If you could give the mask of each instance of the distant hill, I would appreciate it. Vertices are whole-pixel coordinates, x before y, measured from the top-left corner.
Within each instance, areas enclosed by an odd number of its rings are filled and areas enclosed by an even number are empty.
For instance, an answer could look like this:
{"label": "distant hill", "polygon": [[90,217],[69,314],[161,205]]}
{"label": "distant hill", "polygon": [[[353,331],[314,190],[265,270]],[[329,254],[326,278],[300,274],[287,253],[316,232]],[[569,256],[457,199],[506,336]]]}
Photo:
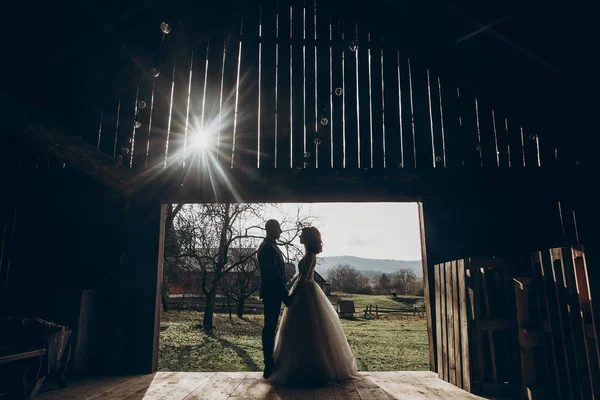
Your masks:
{"label": "distant hill", "polygon": [[372,259],[349,256],[336,256],[334,257],[319,257],[317,260],[317,265],[316,269],[323,277],[327,278],[327,274],[328,270],[340,264],[349,264],[367,275],[379,275],[382,273],[391,273],[402,268],[409,268],[414,271],[415,275],[418,277],[422,277],[422,264],[420,260],[413,261],[384,259]]}

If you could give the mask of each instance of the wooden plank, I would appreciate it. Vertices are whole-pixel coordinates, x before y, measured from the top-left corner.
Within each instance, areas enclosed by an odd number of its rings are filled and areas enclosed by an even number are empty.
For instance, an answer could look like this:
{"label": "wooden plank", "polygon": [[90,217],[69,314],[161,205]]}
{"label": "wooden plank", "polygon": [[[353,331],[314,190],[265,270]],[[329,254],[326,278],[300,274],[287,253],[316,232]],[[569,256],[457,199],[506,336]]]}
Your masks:
{"label": "wooden plank", "polygon": [[458,280],[457,261],[451,261],[452,283],[452,295],[453,293],[452,306],[453,310],[452,312],[454,320],[453,322],[454,334],[455,365],[456,385],[461,388],[463,387],[462,380],[462,363],[461,358],[462,354],[461,343],[460,308],[459,297],[460,284]]}
{"label": "wooden plank", "polygon": [[[291,80],[290,63],[291,45],[283,44],[278,45],[277,76],[277,154],[277,159],[276,168],[292,169],[290,146],[290,117],[292,104],[291,103]],[[278,38],[290,39],[290,6],[288,1],[279,1],[278,16]]]}
{"label": "wooden plank", "polygon": [[118,386],[109,390],[103,392],[86,398],[96,400],[119,400],[139,398],[147,394],[151,396],[162,388],[166,386],[169,379],[174,376],[174,373],[162,373],[158,374],[154,374],[138,376],[126,384]]}
{"label": "wooden plank", "polygon": [[[350,59],[346,60],[346,55],[349,50],[347,47],[338,45],[330,47],[330,60],[331,70],[330,81],[329,102],[331,113],[329,117],[330,121],[327,125],[329,129],[330,139],[330,144],[332,147],[333,167],[337,170],[345,167],[346,163],[346,150],[345,145],[346,125],[347,121],[346,114],[346,98],[348,94],[346,91],[346,81],[351,78],[346,76],[346,64]],[[332,8],[330,12],[330,32],[332,39],[339,40],[345,37],[343,26],[343,22],[336,8]]]}
{"label": "wooden plank", "polygon": [[454,282],[452,272],[452,262],[445,262],[446,304],[446,311],[447,317],[446,317],[448,352],[447,356],[448,358],[448,367],[449,377],[448,382],[456,386],[456,367],[455,346],[454,311],[453,303],[454,295]]}
{"label": "wooden plank", "polygon": [[349,381],[334,383],[333,387],[335,398],[337,400],[361,400],[361,398],[357,390],[357,389],[353,383]]}
{"label": "wooden plank", "polygon": [[428,86],[429,109],[431,136],[431,145],[434,150],[435,162],[435,168],[442,168],[446,167],[445,129],[443,122],[443,104],[441,104],[442,95],[440,91],[442,86],[438,84],[439,79],[433,71],[427,70]]}
{"label": "wooden plank", "polygon": [[277,387],[272,387],[270,391],[265,398],[267,400],[290,400],[292,392],[291,389],[285,386],[275,386]]}
{"label": "wooden plank", "polygon": [[561,260],[555,258],[555,252],[559,252],[560,256],[560,249],[551,249],[549,255],[551,258],[549,261],[554,283],[557,308],[557,315],[560,322],[560,328],[563,340],[563,347],[567,370],[570,378],[570,385],[572,392],[574,398],[581,398],[581,379],[578,375],[578,370],[573,339],[573,335],[568,314],[569,312],[569,307],[566,290],[566,281],[562,271],[562,264]]}
{"label": "wooden plank", "polygon": [[12,362],[29,358],[32,358],[44,355],[47,351],[44,349],[37,349],[39,350],[34,350],[14,353],[0,356],[0,364]]}
{"label": "wooden plank", "polygon": [[410,59],[408,59],[397,51],[397,55],[399,67],[401,103],[402,129],[402,146],[403,150],[401,163],[403,168],[411,169],[416,168],[415,159],[416,151],[414,135],[414,117],[413,112],[414,108],[412,92],[412,85],[411,76],[409,70]]}
{"label": "wooden plank", "polygon": [[260,15],[261,9],[258,4],[247,3],[244,7],[241,52],[239,77],[237,78],[236,105],[234,119],[236,126],[236,153],[234,159],[234,167],[249,168],[259,168],[259,149],[261,129],[259,124],[260,92],[259,82],[261,77],[259,75],[260,63],[259,54],[259,45]]}
{"label": "wooden plank", "polygon": [[314,396],[314,389],[312,388],[292,388],[291,400],[313,400]]}
{"label": "wooden plank", "polygon": [[[266,380],[261,377],[259,378],[246,378],[231,395],[230,399],[236,398],[235,394],[243,391],[248,379],[252,379],[252,383],[243,394],[241,398],[251,400],[260,400],[265,399],[270,392],[272,388],[271,384]],[[239,388],[242,387],[242,389]]]}
{"label": "wooden plank", "polygon": [[572,398],[574,394],[573,391],[573,384],[567,364],[565,344],[565,340],[563,336],[562,323],[559,312],[559,307],[556,288],[556,282],[553,276],[553,265],[550,256],[550,251],[541,251],[539,261],[543,279],[545,299],[552,335],[552,346],[556,363],[557,373],[559,377],[563,395],[567,398]]}
{"label": "wooden plank", "polygon": [[[482,293],[481,270],[473,265],[470,258],[468,262],[464,267],[469,270],[472,290],[470,293],[472,308],[471,313],[473,322],[475,322],[480,319],[482,314],[481,310],[482,306],[482,302],[481,297]],[[473,323],[471,327],[470,335],[475,341],[473,349],[477,350],[471,354],[477,354],[476,359],[477,367],[473,375],[473,379],[471,383],[471,387],[474,388],[475,384],[480,384],[484,381],[485,375],[484,353],[481,333],[477,328],[476,324]]]}
{"label": "wooden plank", "polygon": [[260,92],[259,117],[260,115],[260,151],[259,153],[261,169],[273,169],[275,166],[275,153],[276,149],[275,142],[276,108],[275,100],[276,96],[275,90],[276,86],[276,57],[278,49],[278,45],[268,41],[263,41],[262,38],[275,38],[276,34],[277,11],[277,4],[275,0],[262,2],[261,9],[261,41],[259,45],[259,52],[260,74],[258,83]]}
{"label": "wooden plank", "polygon": [[581,388],[581,394],[583,398],[591,398],[592,394],[591,379],[592,381],[591,371],[588,366],[587,358],[581,314],[574,271],[573,259],[570,248],[565,247],[557,249],[552,249],[552,256],[555,264],[560,270],[560,275],[562,275],[565,289],[565,300],[567,308],[567,315],[569,327],[571,331],[571,337],[577,369],[578,381]]}
{"label": "wooden plank", "polygon": [[129,376],[113,377],[107,377],[91,379],[87,379],[69,384],[67,388],[54,390],[46,392],[40,392],[35,398],[37,399],[50,400],[75,400],[92,398],[97,395],[109,391],[114,390],[122,386],[127,386],[132,382],[143,377],[147,379],[153,378],[153,375],[143,375],[141,376],[133,377]]}
{"label": "wooden plank", "polygon": [[471,390],[471,374],[470,367],[471,355],[469,345],[469,330],[467,310],[468,310],[468,301],[467,290],[465,280],[465,276],[464,259],[459,259],[457,265],[458,291],[459,295],[460,335],[461,349],[460,347],[461,357],[461,374],[462,388],[470,392]]}
{"label": "wooden plank", "polygon": [[598,266],[600,262],[598,251],[598,246],[591,243],[584,248],[581,246],[574,246],[574,254],[581,254],[583,264],[586,274],[589,287],[589,292],[593,331],[592,331],[596,349],[597,358],[597,362],[600,366],[600,337],[598,333],[598,330],[600,326],[600,289],[598,285],[600,281],[600,274],[598,271]]}
{"label": "wooden plank", "polygon": [[345,58],[344,63],[345,84],[343,89],[345,110],[345,168],[359,169],[363,161],[364,150],[368,150],[368,144],[364,142],[365,132],[368,136],[368,101],[364,102],[366,87],[367,49],[365,45],[361,49],[360,42],[355,46],[348,46],[349,43],[359,41],[359,35],[366,38],[364,26],[357,26],[354,20],[346,14],[342,17],[343,23],[343,48],[342,53]]}
{"label": "wooden plank", "polygon": [[418,203],[419,211],[419,220],[421,236],[421,260],[423,269],[424,300],[427,323],[428,343],[430,370],[435,372],[436,360],[436,351],[434,334],[436,327],[434,312],[435,308],[435,277],[428,264],[427,247],[425,233],[425,223],[422,203]]}
{"label": "wooden plank", "polygon": [[316,14],[316,32],[317,40],[322,42],[316,46],[317,53],[316,57],[317,69],[316,74],[317,78],[316,95],[316,117],[313,141],[317,140],[318,146],[315,142],[315,151],[318,151],[318,168],[333,169],[332,124],[333,92],[335,88],[332,75],[333,69],[333,52],[331,47],[330,36],[334,33],[331,31],[330,22],[331,16],[328,4],[314,3],[313,7]]}
{"label": "wooden plank", "polygon": [[[491,317],[490,308],[490,299],[489,288],[488,283],[486,277],[486,269],[480,269],[481,285],[480,287],[481,289],[484,301],[485,317],[490,318]],[[498,375],[496,359],[496,352],[495,347],[494,336],[493,331],[489,330],[488,329],[487,333],[489,340],[490,361],[491,363],[493,383],[498,383]],[[481,334],[481,330],[479,327],[478,330],[479,334]]]}
{"label": "wooden plank", "polygon": [[236,389],[244,380],[248,375],[248,373],[230,373],[220,372],[210,379],[208,384],[202,386],[195,390],[186,397],[186,400],[224,400],[229,398]]}
{"label": "wooden plank", "polygon": [[441,264],[437,264],[434,266],[435,276],[435,297],[436,319],[436,334],[437,364],[436,363],[437,369],[436,371],[441,377],[443,368],[442,359],[442,341],[441,324],[442,312],[440,307],[441,303]]}
{"label": "wooden plank", "polygon": [[435,162],[431,145],[431,131],[429,113],[429,105],[427,89],[427,70],[415,57],[411,61],[410,69],[412,89],[413,104],[416,154],[416,164],[419,169],[433,169]]}
{"label": "wooden plank", "polygon": [[584,333],[584,341],[586,348],[588,363],[592,378],[592,389],[595,397],[600,396],[600,367],[598,361],[599,355],[597,351],[595,337],[589,337],[586,333],[586,326],[592,324],[592,320],[591,299],[589,290],[590,286],[587,280],[587,267],[582,249],[577,247],[572,247],[572,256],[575,273],[576,283],[579,295],[579,303],[581,312],[582,324],[582,329]]}
{"label": "wooden plank", "polygon": [[369,32],[369,40],[371,48],[369,52],[371,74],[370,75],[370,124],[371,144],[369,160],[371,164],[367,167],[380,169],[384,168],[384,163],[387,165],[385,158],[384,143],[384,131],[383,120],[385,111],[382,94],[382,66],[381,61],[382,59],[381,50],[378,48],[381,42],[381,38],[372,32]]}
{"label": "wooden plank", "polygon": [[395,50],[387,48],[383,48],[383,89],[384,97],[383,101],[385,105],[385,115],[384,120],[385,134],[386,168],[395,169],[400,168],[402,148],[401,147],[401,124],[400,103],[398,77],[398,58]]}
{"label": "wooden plank", "polygon": [[442,371],[441,378],[446,381],[449,381],[448,360],[448,349],[447,314],[447,285],[446,280],[447,278],[445,268],[445,264],[440,264],[440,286],[441,290],[440,294],[441,300],[440,308],[441,312],[441,331],[442,351],[441,356],[443,365],[442,366]]}
{"label": "wooden plank", "polygon": [[314,42],[315,32],[315,2],[304,1],[304,37],[308,42],[303,46],[304,69],[304,102],[305,106],[304,117],[304,135],[305,151],[309,157],[304,159],[309,163],[309,168],[317,168],[318,164],[317,157],[321,158],[321,154],[318,154],[314,141],[315,133],[319,123],[318,112],[316,108],[316,92],[317,88],[316,43]]}
{"label": "wooden plank", "polygon": [[540,252],[532,252],[532,258],[534,278],[534,286],[536,289],[538,304],[540,323],[544,332],[542,336],[544,344],[544,350],[546,362],[545,364],[547,372],[547,384],[554,386],[549,390],[555,391],[560,395],[564,389],[560,387],[560,383],[558,375],[552,339],[548,333],[544,328],[548,321],[548,311],[546,299],[544,292],[544,282],[541,261],[541,256]]}
{"label": "wooden plank", "polygon": [[[292,123],[290,127],[291,131],[292,148],[290,150],[292,153],[292,162],[295,168],[304,168],[304,135],[306,126],[305,115],[306,108],[305,99],[305,52],[304,54],[305,46],[300,43],[295,43],[292,47],[292,56],[291,60],[292,70],[292,95],[291,99]],[[304,32],[304,0],[291,0],[292,8],[291,26],[293,38],[299,40],[303,38]]]}
{"label": "wooden plank", "polygon": [[314,399],[317,400],[335,400],[334,387],[332,384],[330,384],[324,387],[318,387],[314,389]]}

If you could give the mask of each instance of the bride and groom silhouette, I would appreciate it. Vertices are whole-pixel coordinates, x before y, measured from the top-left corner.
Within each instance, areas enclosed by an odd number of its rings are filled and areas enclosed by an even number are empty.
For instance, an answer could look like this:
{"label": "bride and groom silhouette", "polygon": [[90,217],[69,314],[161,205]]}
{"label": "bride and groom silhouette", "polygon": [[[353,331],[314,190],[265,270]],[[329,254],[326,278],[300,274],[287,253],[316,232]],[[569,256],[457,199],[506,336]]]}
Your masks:
{"label": "bride and groom silhouette", "polygon": [[[282,231],[278,220],[270,220],[265,223],[266,236],[258,250],[258,259],[261,276],[261,286],[259,296],[264,302],[264,325],[262,333],[262,342],[265,368],[263,376],[274,383],[309,385],[322,384],[332,381],[353,380],[357,375],[357,365],[353,354],[349,346],[337,313],[324,293],[314,280],[314,272],[316,264],[316,255],[322,251],[321,233],[314,227],[301,228],[300,242],[305,248],[305,254],[298,264],[298,273],[294,276],[291,290],[287,291],[284,267],[284,257],[277,244]],[[277,327],[282,302],[286,306],[279,329]]]}

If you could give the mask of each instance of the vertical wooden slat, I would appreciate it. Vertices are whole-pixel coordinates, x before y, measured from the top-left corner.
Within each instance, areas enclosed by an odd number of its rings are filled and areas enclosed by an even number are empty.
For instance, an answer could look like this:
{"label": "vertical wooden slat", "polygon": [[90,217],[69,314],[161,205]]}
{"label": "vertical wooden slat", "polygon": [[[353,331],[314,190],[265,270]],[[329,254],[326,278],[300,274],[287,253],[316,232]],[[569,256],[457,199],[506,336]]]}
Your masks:
{"label": "vertical wooden slat", "polygon": [[261,42],[259,52],[259,62],[261,66],[260,85],[260,90],[261,98],[259,107],[260,113],[260,169],[271,169],[275,168],[275,154],[276,150],[275,137],[275,126],[277,122],[276,105],[275,101],[276,95],[276,58],[279,46],[276,42],[271,40],[276,38],[277,6],[276,0],[271,0],[267,2],[263,2],[261,9]]}
{"label": "vertical wooden slat", "polygon": [[582,396],[584,398],[591,398],[593,395],[591,383],[593,379],[592,372],[588,364],[584,327],[582,320],[582,316],[578,294],[578,290],[575,273],[575,267],[570,248],[562,247],[556,255],[555,262],[559,262],[561,267],[566,289],[566,298],[568,309],[568,315],[572,332],[573,345],[575,350],[576,357]]}
{"label": "vertical wooden slat", "polygon": [[379,47],[382,41],[370,31],[370,66],[371,70],[370,93],[370,135],[371,133],[370,163],[369,168],[378,168],[380,169],[384,167],[384,160],[383,121],[384,103],[382,103],[382,76],[381,51]]}
{"label": "vertical wooden slat", "polygon": [[438,376],[442,379],[443,373],[442,343],[442,335],[441,320],[442,316],[441,301],[442,303],[441,294],[442,289],[441,286],[441,273],[442,269],[441,264],[436,264],[434,268],[435,276],[435,293],[436,327],[436,340],[437,358],[436,363]]}
{"label": "vertical wooden slat", "polygon": [[441,96],[438,84],[439,79],[429,70],[427,70],[429,106],[431,138],[434,160],[435,167],[441,168],[446,166],[445,155],[445,148],[444,129],[442,122],[443,109],[441,103],[440,104]]}
{"label": "vertical wooden slat", "polygon": [[569,345],[572,349],[572,355],[576,366],[572,373],[577,377],[578,384],[581,394],[581,398],[591,398],[592,394],[591,387],[591,372],[588,366],[587,358],[584,340],[585,336],[581,322],[581,315],[574,272],[574,267],[570,248],[563,247],[551,250],[556,275],[560,277],[558,285],[562,287],[563,295],[563,314],[561,319],[565,328],[570,331],[570,341]]}
{"label": "vertical wooden slat", "polygon": [[468,168],[475,168],[480,167],[478,140],[477,122],[476,119],[475,98],[468,93],[464,88],[461,88],[458,93],[459,94],[458,103],[460,115],[461,129],[461,144],[464,161],[464,166]]}
{"label": "vertical wooden slat", "polygon": [[[315,125],[314,129],[315,137],[320,143],[318,146],[318,168],[333,169],[333,141],[331,129],[333,120],[332,113],[333,91],[335,88],[333,85],[331,70],[333,62],[333,57],[330,38],[330,16],[329,9],[322,4],[314,2],[316,14],[316,36],[319,43],[316,47],[316,62],[317,66],[316,77],[316,105]],[[322,118],[327,118],[327,124],[323,125],[321,122]],[[316,143],[313,149],[317,150]]]}
{"label": "vertical wooden slat", "polygon": [[434,335],[436,324],[432,311],[435,309],[435,278],[428,262],[428,256],[426,238],[425,224],[426,220],[424,212],[423,203],[418,203],[419,218],[421,250],[421,257],[423,268],[423,283],[425,307],[425,313],[427,325],[428,339],[428,343],[429,367],[431,371],[435,370],[436,361],[435,346],[434,342],[435,338]]}
{"label": "vertical wooden slat", "polygon": [[[365,95],[365,74],[367,70],[366,57],[367,55],[365,43],[362,43],[363,47],[361,49],[360,36],[365,32],[362,26],[358,27],[352,18],[344,17],[344,34],[343,41],[345,57],[344,71],[345,75],[344,97],[345,109],[345,168],[359,168],[362,161],[361,146],[365,147],[363,137],[366,131],[368,135],[368,120],[367,116],[368,108],[361,110],[361,104],[368,104],[360,101],[360,97]],[[348,46],[352,42],[356,46]]]}
{"label": "vertical wooden slat", "polygon": [[467,287],[465,281],[466,273],[463,259],[457,260],[457,272],[459,301],[459,311],[460,319],[459,323],[460,327],[460,341],[461,345],[460,349],[461,357],[461,376],[462,388],[467,391],[471,391],[470,367],[471,355],[469,345],[469,336],[468,314],[468,298]]}
{"label": "vertical wooden slat", "polygon": [[596,363],[600,366],[600,338],[598,332],[600,321],[600,288],[598,284],[600,281],[600,272],[598,267],[600,261],[598,251],[598,245],[592,242],[584,248],[580,245],[574,246],[574,255],[581,256],[581,260],[584,266],[588,282],[588,287],[590,294],[591,311],[592,319],[592,332],[595,343],[596,351]]}
{"label": "vertical wooden slat", "polygon": [[401,161],[401,132],[399,103],[398,80],[398,59],[396,50],[385,48],[383,50],[383,76],[384,84],[385,122],[386,168],[397,169]]}
{"label": "vertical wooden slat", "polygon": [[450,265],[452,274],[452,287],[453,297],[452,301],[453,309],[452,314],[454,319],[453,323],[454,331],[454,348],[455,354],[454,361],[455,365],[456,385],[461,388],[463,387],[462,370],[461,332],[460,313],[460,305],[459,301],[460,293],[460,284],[458,276],[458,268],[457,261],[453,260]]}
{"label": "vertical wooden slat", "polygon": [[[175,107],[175,96],[174,98],[176,82],[175,79],[179,79],[181,75],[180,73],[176,73],[178,64],[177,63],[173,63],[171,71],[171,76],[169,93],[168,110],[168,116],[164,140],[164,149],[163,151],[164,155],[163,168],[166,168],[169,160],[169,146],[171,138],[171,133],[173,118],[173,111]],[[177,110],[176,113],[177,116]]]}
{"label": "vertical wooden slat", "polygon": [[558,370],[560,367],[557,363],[557,352],[553,350],[555,346],[554,341],[549,333],[546,329],[546,325],[549,321],[550,316],[548,312],[547,301],[545,293],[545,285],[541,261],[541,256],[540,252],[535,252],[532,256],[534,279],[534,285],[538,288],[538,298],[540,314],[540,321],[542,325],[544,345],[544,349],[546,358],[546,364],[548,372],[549,383],[554,385],[559,398],[563,398],[561,396],[565,389],[562,385],[562,379],[558,375]]}
{"label": "vertical wooden slat", "polygon": [[488,106],[484,100],[478,99],[479,123],[482,151],[481,151],[484,168],[498,168],[498,160],[497,156],[495,134],[491,107]]}
{"label": "vertical wooden slat", "polygon": [[305,96],[305,85],[304,78],[305,74],[304,61],[304,45],[301,44],[304,33],[305,16],[304,11],[304,0],[292,0],[292,9],[291,23],[290,27],[293,40],[291,64],[292,67],[290,71],[292,76],[291,97],[291,122],[290,126],[291,132],[291,145],[290,150],[292,159],[292,163],[295,168],[304,168],[304,131],[306,124],[304,116],[306,111]]}
{"label": "vertical wooden slat", "polygon": [[476,358],[477,366],[473,375],[472,388],[474,383],[481,384],[485,378],[484,352],[483,345],[482,334],[477,323],[482,319],[482,305],[481,296],[483,288],[480,268],[473,262],[469,258],[468,267],[471,277],[471,282],[472,292],[470,292],[472,308],[472,321],[471,338],[473,338],[475,342],[473,347],[477,354]]}
{"label": "vertical wooden slat", "polygon": [[119,128],[121,109],[121,102],[120,98],[117,102],[116,121],[113,139],[112,141],[113,143],[112,155],[116,160],[117,156],[117,147],[119,136]]}
{"label": "vertical wooden slat", "polygon": [[165,144],[169,147],[165,153],[169,167],[175,169],[181,169],[184,162],[184,152],[187,152],[189,129],[190,108],[191,96],[191,83],[195,78],[193,68],[193,50],[182,52],[175,61],[175,68],[173,86],[173,100],[171,110],[169,136],[169,141]]}
{"label": "vertical wooden slat", "polygon": [[316,44],[313,43],[315,34],[315,25],[314,2],[310,1],[305,1],[305,29],[304,36],[306,41],[306,45],[304,50],[305,66],[305,95],[305,139],[306,152],[311,155],[307,160],[312,168],[320,167],[319,158],[322,156],[318,152],[314,142],[317,125],[316,108],[316,94],[317,76],[316,74],[318,66],[316,66]]}
{"label": "vertical wooden slat", "polygon": [[[232,40],[236,48],[236,64],[235,85],[233,89],[233,122],[231,146],[231,162],[230,167],[233,168],[236,162],[236,150],[243,154],[245,150],[244,148],[236,149],[236,145],[239,139],[243,138],[243,133],[237,131],[240,124],[241,114],[238,114],[240,105],[239,102],[240,94],[243,90],[241,78],[241,71],[243,51],[243,43],[241,39],[243,32],[243,27],[244,19],[241,19],[239,30]],[[243,168],[244,164],[243,161],[240,163]],[[239,143],[243,146],[243,142]],[[242,157],[238,156],[238,160]]]}
{"label": "vertical wooden slat", "polygon": [[414,137],[415,133],[414,128],[413,101],[411,75],[410,60],[397,53],[397,57],[399,57],[400,88],[401,94],[400,98],[401,106],[402,146],[403,150],[402,155],[402,167],[411,169],[416,167],[416,161],[415,154],[416,150]]}
{"label": "vertical wooden slat", "polygon": [[[331,113],[329,126],[330,138],[330,142],[332,149],[333,168],[338,169],[344,168],[345,164],[345,125],[346,121],[345,116],[345,101],[346,93],[344,92],[346,75],[345,72],[346,65],[345,58],[346,48],[341,45],[331,45],[330,61],[332,66],[330,80],[331,84],[330,97],[330,105]],[[330,27],[331,38],[339,41],[344,33],[342,22],[335,9],[332,9],[330,16],[331,20]]]}
{"label": "vertical wooden slat", "polygon": [[141,122],[139,118],[139,85],[136,89],[136,94],[133,107],[134,109],[134,117],[132,131],[130,140],[128,140],[129,148],[129,168],[133,168],[135,150],[136,132],[139,126],[141,129]]}
{"label": "vertical wooden slat", "polygon": [[456,369],[455,346],[454,335],[455,337],[454,322],[454,309],[453,305],[454,291],[454,284],[452,272],[452,262],[446,262],[445,265],[446,291],[447,336],[448,348],[448,367],[449,377],[448,381],[456,386]]}
{"label": "vertical wooden slat", "polygon": [[445,264],[441,263],[440,266],[440,290],[441,302],[440,306],[441,314],[441,319],[440,323],[441,327],[441,333],[442,351],[441,355],[442,363],[441,378],[446,381],[449,381],[449,373],[448,366],[449,354],[448,350],[447,307],[447,285],[446,280],[447,278],[445,268]]}
{"label": "vertical wooden slat", "polygon": [[552,335],[552,343],[556,364],[557,373],[559,377],[562,390],[561,392],[565,398],[573,398],[574,395],[573,390],[574,386],[571,375],[571,371],[568,365],[565,344],[564,332],[562,328],[563,322],[560,316],[559,307],[559,298],[557,298],[556,283],[553,274],[553,265],[549,251],[539,252],[540,256],[539,262],[544,284],[544,289],[545,299]]}
{"label": "vertical wooden slat", "polygon": [[416,162],[417,168],[424,169],[430,169],[434,167],[434,158],[431,146],[431,129],[430,125],[427,86],[427,71],[425,67],[415,59],[411,59],[410,69],[413,103],[414,120],[416,155]]}
{"label": "vertical wooden slat", "polygon": [[597,349],[596,332],[594,328],[594,322],[592,314],[592,308],[586,261],[584,258],[584,253],[580,247],[572,247],[572,256],[579,299],[581,314],[582,329],[585,337],[585,342],[589,368],[591,372],[593,393],[595,398],[600,397],[600,374],[599,353]]}
{"label": "vertical wooden slat", "polygon": [[460,139],[461,137],[460,114],[458,104],[458,100],[456,87],[450,84],[450,80],[439,78],[437,85],[439,91],[438,95],[441,95],[440,103],[443,111],[445,155],[445,165],[450,168],[458,168],[462,166],[462,148]]}
{"label": "vertical wooden slat", "polygon": [[[491,319],[490,294],[490,286],[487,279],[487,272],[485,268],[481,268],[479,272],[481,285],[480,284],[481,293],[484,303],[484,318],[479,319]],[[486,333],[488,337],[488,343],[490,354],[490,359],[492,374],[492,378],[494,383],[498,383],[498,376],[495,347],[494,334],[493,330],[489,329]]]}
{"label": "vertical wooden slat", "polygon": [[282,39],[278,48],[277,73],[277,130],[276,134],[277,148],[277,158],[276,167],[286,169],[292,168],[290,153],[291,140],[290,139],[290,114],[291,110],[290,97],[291,99],[290,90],[291,85],[290,72],[290,66],[291,44],[286,43],[290,38],[290,6],[288,2],[284,0],[280,0],[278,11],[278,37]]}
{"label": "vertical wooden slat", "polygon": [[262,83],[259,71],[262,66],[259,55],[259,46],[260,16],[261,8],[255,4],[248,4],[244,16],[242,36],[242,50],[240,78],[238,88],[238,109],[236,143],[236,155],[234,161],[234,168],[258,168],[260,164],[259,149],[262,134],[259,110],[262,94]]}

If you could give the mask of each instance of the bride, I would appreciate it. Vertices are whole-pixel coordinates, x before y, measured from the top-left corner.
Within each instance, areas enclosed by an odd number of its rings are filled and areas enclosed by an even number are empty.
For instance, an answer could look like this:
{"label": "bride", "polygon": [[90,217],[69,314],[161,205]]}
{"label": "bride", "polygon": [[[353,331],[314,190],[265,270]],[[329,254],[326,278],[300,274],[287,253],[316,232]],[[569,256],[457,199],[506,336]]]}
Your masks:
{"label": "bride", "polygon": [[269,379],[274,383],[297,384],[314,384],[353,379],[357,377],[357,365],[353,354],[349,346],[337,313],[324,293],[314,280],[314,272],[316,264],[316,255],[322,251],[321,233],[314,227],[304,227],[299,240],[305,247],[306,253],[298,265],[298,273],[295,277],[290,293],[292,304],[284,310],[281,324],[277,333],[274,352],[275,370]]}

